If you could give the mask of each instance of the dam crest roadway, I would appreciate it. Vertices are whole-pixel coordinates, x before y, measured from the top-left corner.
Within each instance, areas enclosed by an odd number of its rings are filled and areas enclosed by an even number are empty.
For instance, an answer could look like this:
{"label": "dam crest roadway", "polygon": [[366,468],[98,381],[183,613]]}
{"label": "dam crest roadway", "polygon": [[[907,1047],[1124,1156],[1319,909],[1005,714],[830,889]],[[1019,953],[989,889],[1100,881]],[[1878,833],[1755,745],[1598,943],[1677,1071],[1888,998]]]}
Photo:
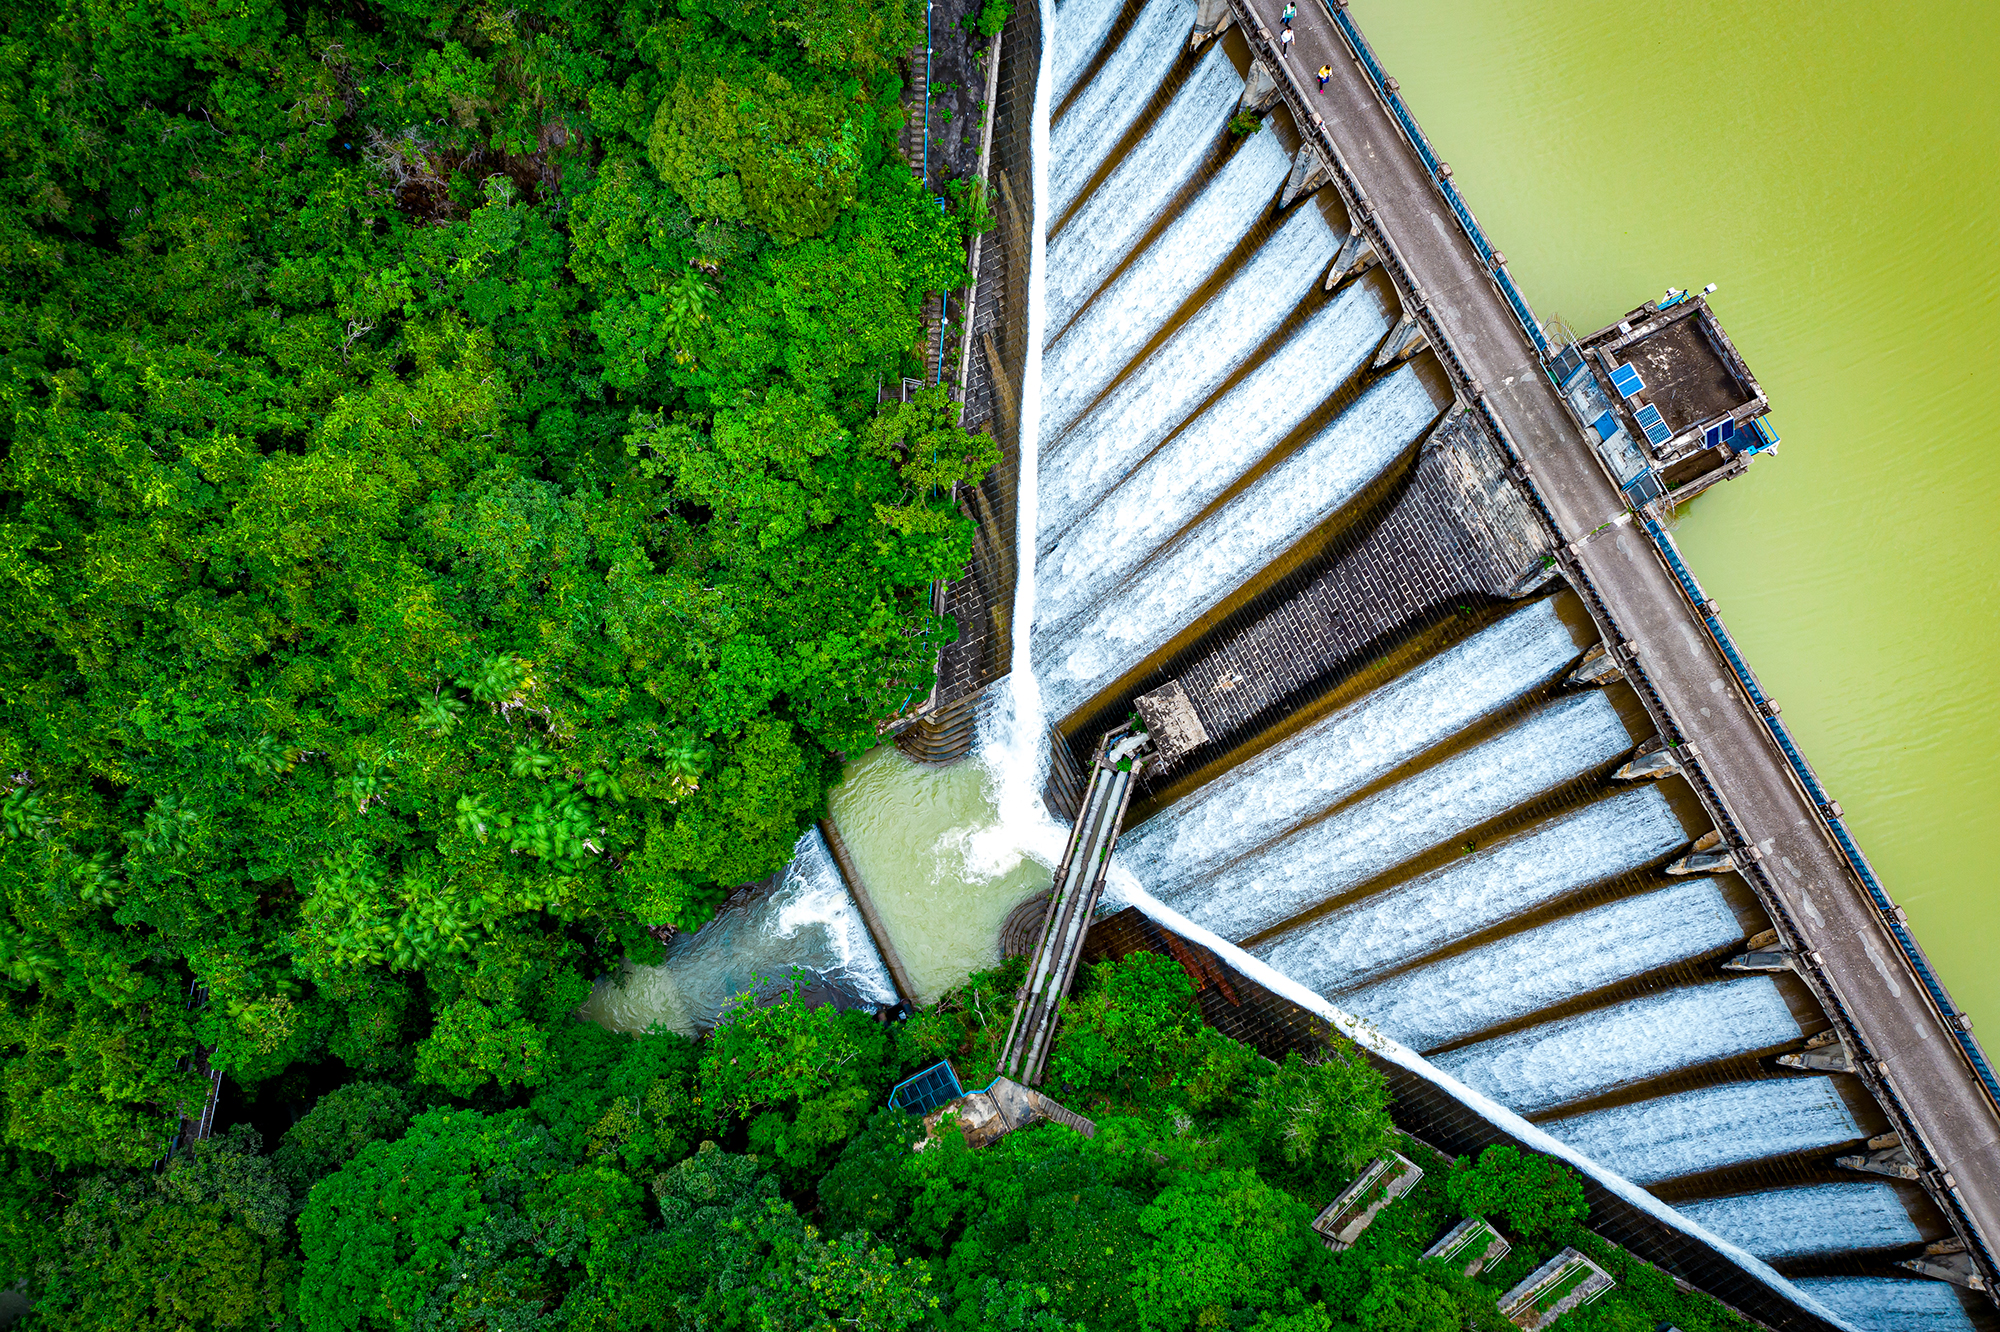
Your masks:
{"label": "dam crest roadway", "polygon": [[[1982,1055],[1664,529],[1661,515],[1772,451],[1764,394],[1701,297],[1672,292],[1595,335],[1551,342],[1343,9],[1302,5],[1289,54],[1278,52],[1279,5],[1258,0],[1062,0],[1054,9],[1041,450],[1031,657],[1054,728],[1048,803],[1088,826],[1156,899],[1342,1007],[1764,1261],[1844,1320],[1880,1329],[1993,1327],[1991,1244],[2000,1233],[2000,1108]],[[1191,724],[1120,787],[1125,826],[1105,829],[1101,739],[1169,687]]]}

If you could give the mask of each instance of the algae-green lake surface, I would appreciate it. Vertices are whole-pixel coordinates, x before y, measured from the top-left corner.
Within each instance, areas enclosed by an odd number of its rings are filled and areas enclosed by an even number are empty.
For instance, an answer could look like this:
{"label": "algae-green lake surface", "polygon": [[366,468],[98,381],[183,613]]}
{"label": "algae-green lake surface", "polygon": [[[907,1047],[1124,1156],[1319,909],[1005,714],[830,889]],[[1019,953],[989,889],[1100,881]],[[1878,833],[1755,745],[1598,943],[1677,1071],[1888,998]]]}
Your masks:
{"label": "algae-green lake surface", "polygon": [[2000,1054],[2000,899],[1993,869],[2000,822],[1994,751],[2000,732],[2000,523],[1994,505],[2000,482],[2000,178],[1991,161],[2000,132],[2000,23],[1985,3],[1742,4],[1710,0],[1642,7],[1515,0],[1357,0],[1352,10],[1542,318],[1559,315],[1584,334],[1670,286],[1720,285],[1712,303],[1771,399],[1781,450],[1691,505],[1676,536],[1740,643],[1955,996]]}

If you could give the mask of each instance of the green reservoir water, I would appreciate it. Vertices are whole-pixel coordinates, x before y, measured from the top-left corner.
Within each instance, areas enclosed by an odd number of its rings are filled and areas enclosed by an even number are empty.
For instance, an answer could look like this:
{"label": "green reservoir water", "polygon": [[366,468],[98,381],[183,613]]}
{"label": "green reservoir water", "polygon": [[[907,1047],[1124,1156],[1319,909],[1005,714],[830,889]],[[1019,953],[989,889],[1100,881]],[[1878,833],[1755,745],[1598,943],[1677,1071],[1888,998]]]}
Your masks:
{"label": "green reservoir water", "polygon": [[2000,828],[1994,745],[2000,738],[2000,525],[1994,507],[2000,480],[2000,179],[1991,158],[2000,130],[2000,21],[1981,3],[1803,5],[1694,0],[1678,5],[1549,4],[1534,0],[1357,0],[1352,10],[1541,316],[1559,315],[1584,334],[1667,288],[1720,284],[1712,302],[1771,399],[1782,449],[1692,505],[1676,535],[1742,646],[1954,994],[2000,1047],[2000,898],[1993,869]]}

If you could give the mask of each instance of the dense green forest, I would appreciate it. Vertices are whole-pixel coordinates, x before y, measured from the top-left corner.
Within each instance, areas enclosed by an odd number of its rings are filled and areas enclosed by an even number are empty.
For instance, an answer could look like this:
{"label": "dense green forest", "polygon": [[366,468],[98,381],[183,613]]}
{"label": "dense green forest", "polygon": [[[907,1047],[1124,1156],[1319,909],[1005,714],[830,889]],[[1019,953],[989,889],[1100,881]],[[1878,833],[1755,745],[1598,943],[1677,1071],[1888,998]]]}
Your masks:
{"label": "dense green forest", "polygon": [[[1201,1023],[1192,983],[1173,960],[1142,953],[1089,972],[1055,1048],[1048,1089],[1096,1117],[1094,1137],[1051,1122],[1019,1130],[976,1152],[945,1120],[927,1141],[924,1120],[883,1106],[897,1075],[951,1056],[974,1086],[988,1078],[1023,970],[1017,959],[898,1025],[803,1003],[798,989],[765,1006],[749,998],[704,1042],[662,1032],[634,1038],[577,1022],[551,1028],[549,1071],[529,1096],[461,1098],[364,1079],[329,1092],[269,1150],[244,1128],[178,1153],[164,1170],[106,1170],[75,1185],[47,1234],[16,1237],[16,1254],[32,1257],[37,1324],[58,1329],[300,1328],[312,1332],[402,1329],[714,1329],[718,1332],[1254,1329],[1258,1332],[1510,1332],[1495,1297],[1566,1243],[1585,1250],[1617,1278],[1616,1290],[1559,1320],[1557,1332],[1743,1332],[1748,1325],[1587,1232],[1582,1186],[1562,1165],[1500,1146],[1455,1164],[1391,1129],[1383,1078],[1345,1041],[1277,1066]],[[1335,1255],[1310,1232],[1310,1221],[1372,1155],[1393,1147],[1427,1168],[1418,1190],[1388,1205],[1354,1248]],[[1460,1216],[1486,1216],[1514,1241],[1514,1252],[1475,1279],[1420,1253]]]}
{"label": "dense green forest", "polygon": [[652,956],[646,925],[698,926],[728,889],[779,867],[849,754],[930,683],[936,648],[953,630],[930,613],[929,583],[962,570],[971,537],[950,485],[992,465],[991,439],[966,435],[942,392],[877,413],[877,383],[915,370],[923,295],[964,281],[962,220],[926,196],[897,151],[901,55],[923,40],[923,7],[898,0],[457,3],[453,0],[145,0],[124,6],[21,0],[0,34],[0,663],[5,912],[0,914],[0,1108],[15,1173],[147,1164],[207,1082],[187,1061],[199,1043],[240,1088],[316,1063],[463,1095],[541,1087],[563,1060],[555,1027],[620,955]]}

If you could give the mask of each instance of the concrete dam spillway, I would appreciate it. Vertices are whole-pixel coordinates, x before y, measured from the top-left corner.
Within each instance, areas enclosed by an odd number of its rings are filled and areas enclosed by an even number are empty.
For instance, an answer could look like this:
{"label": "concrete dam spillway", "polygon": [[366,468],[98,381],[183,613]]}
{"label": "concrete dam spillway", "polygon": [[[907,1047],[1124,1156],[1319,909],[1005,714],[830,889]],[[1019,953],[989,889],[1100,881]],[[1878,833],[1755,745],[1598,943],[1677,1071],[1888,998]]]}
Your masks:
{"label": "concrete dam spillway", "polygon": [[[1514,417],[1485,399],[1507,376],[1469,390],[1462,348],[1437,346],[1439,286],[1414,287],[1379,198],[1364,216],[1320,133],[1352,132],[1346,164],[1410,147],[1387,116],[1333,126],[1342,103],[1306,100],[1270,45],[1278,15],[1209,0],[1061,0],[1052,10],[1047,249],[1035,531],[1012,534],[1037,575],[1023,630],[1052,735],[1045,800],[1066,818],[1092,744],[1151,691],[1175,687],[1199,722],[1200,742],[1155,763],[1138,785],[1116,858],[1151,898],[1337,1004],[1779,1270],[1834,1316],[1877,1328],[1991,1326],[1979,1293],[1895,1266],[1931,1251],[1966,1270],[1967,1211],[1946,1207],[1900,1138],[1909,1108],[1887,1106],[1825,984],[1769,937],[1794,927],[1750,862],[1799,879],[1804,862],[1719,825],[1689,737],[1665,733],[1641,643],[1605,639],[1600,575],[1570,545],[1645,560],[1644,512],[1564,522],[1577,500],[1526,455]],[[1646,448],[1619,435],[1591,462],[1644,511],[1644,480],[1616,473]],[[1330,10],[1300,15],[1301,36],[1334,31]],[[1423,202],[1437,230],[1457,225],[1433,192]],[[1231,134],[1231,114],[1260,116],[1259,133]],[[1589,457],[1567,416],[1557,445]],[[1681,462],[1658,468],[1668,490],[1692,474]],[[1728,687],[1713,670],[1697,682],[1711,702]],[[1823,916],[1834,884],[1807,897]]]}
{"label": "concrete dam spillway", "polygon": [[[1321,998],[1670,1208],[1674,1221],[1768,1266],[1804,1322],[1896,1332],[1995,1329],[1990,1244],[2000,1236],[2000,1111],[1977,1050],[1673,546],[1660,515],[1758,456],[1761,427],[1738,404],[1677,424],[1671,350],[1713,324],[1700,300],[1652,304],[1590,339],[1551,345],[1339,7],[1305,6],[1289,63],[1274,49],[1278,6],[1234,0],[1059,0],[1025,31],[1001,88],[997,252],[1008,266],[972,313],[966,423],[991,422],[1008,460],[961,500],[980,523],[972,572],[939,594],[961,627],[931,699],[902,718],[901,748],[926,763],[962,757],[979,716],[990,746],[1009,671],[1030,674],[1046,726],[1035,793],[1057,821],[1071,820],[1098,740],[1164,691],[1181,701],[1189,736],[1137,777],[1113,861],[1141,904]],[[1030,167],[1037,53],[1048,120],[1043,194]],[[1713,380],[1755,386],[1715,329]],[[883,857],[858,844],[847,876],[857,895]],[[1323,96],[1305,80],[1323,53],[1334,74]],[[1038,224],[1047,242],[1038,284],[1027,269]],[[815,866],[830,852],[816,836],[800,849]]]}

